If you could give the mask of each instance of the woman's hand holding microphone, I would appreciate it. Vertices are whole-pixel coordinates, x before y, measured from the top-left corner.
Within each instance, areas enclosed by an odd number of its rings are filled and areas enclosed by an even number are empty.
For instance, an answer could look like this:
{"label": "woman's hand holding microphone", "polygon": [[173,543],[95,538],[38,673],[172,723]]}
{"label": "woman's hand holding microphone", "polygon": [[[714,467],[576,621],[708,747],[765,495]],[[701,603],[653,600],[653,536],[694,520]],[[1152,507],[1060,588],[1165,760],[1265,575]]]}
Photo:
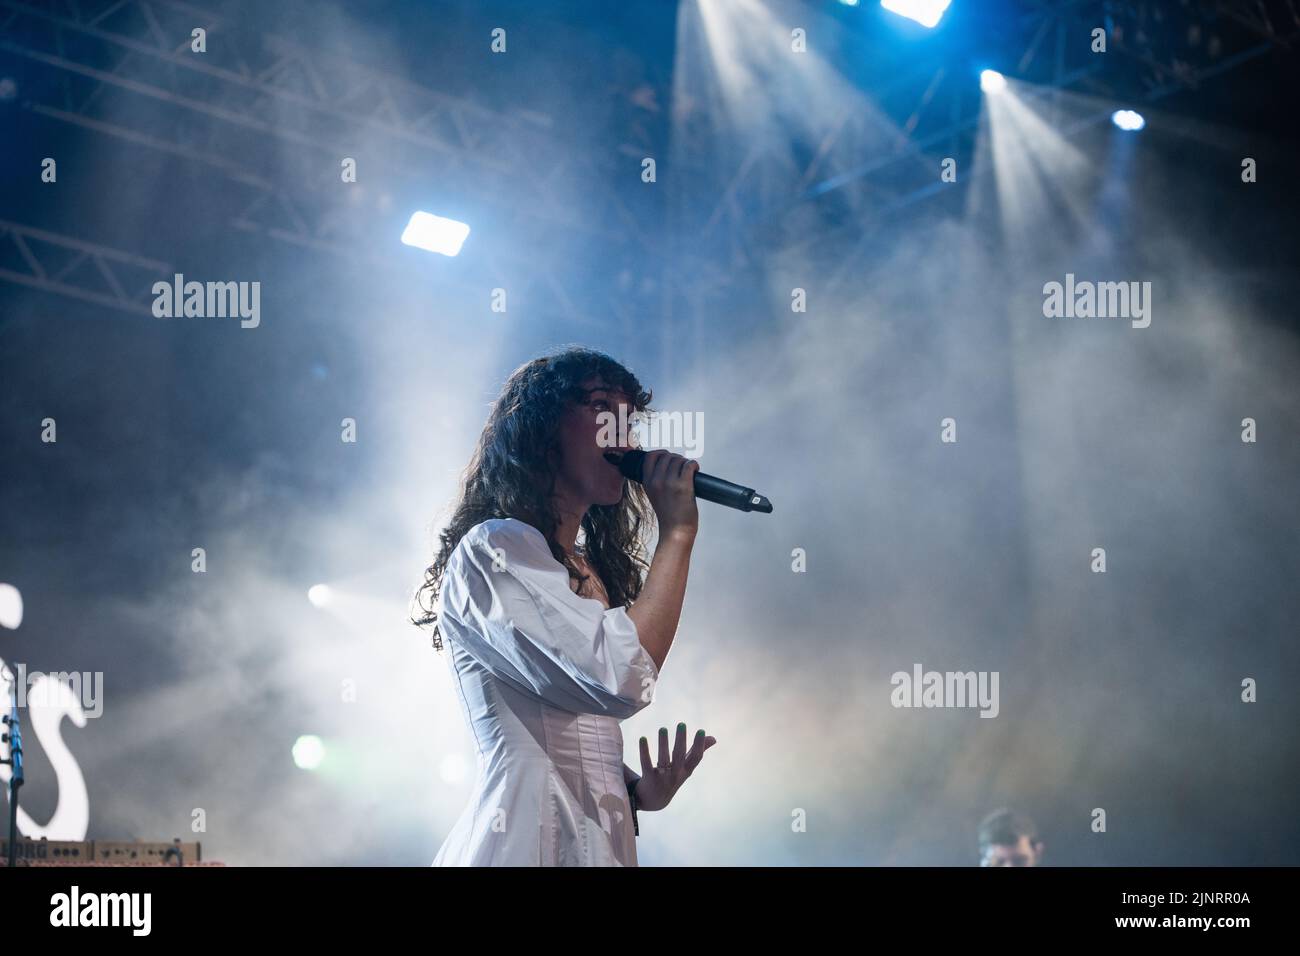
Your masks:
{"label": "woman's hand holding microphone", "polygon": [[665,537],[693,539],[698,529],[698,510],[694,492],[694,475],[699,469],[698,461],[664,450],[655,450],[646,453],[642,466],[642,484],[655,510],[661,542]]}

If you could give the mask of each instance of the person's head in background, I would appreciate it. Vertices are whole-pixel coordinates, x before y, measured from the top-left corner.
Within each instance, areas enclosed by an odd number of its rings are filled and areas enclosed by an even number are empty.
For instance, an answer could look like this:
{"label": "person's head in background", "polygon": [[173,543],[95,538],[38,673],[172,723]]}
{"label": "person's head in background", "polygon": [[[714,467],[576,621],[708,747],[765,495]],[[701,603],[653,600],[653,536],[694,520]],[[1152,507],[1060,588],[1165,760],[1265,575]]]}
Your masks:
{"label": "person's head in background", "polygon": [[978,835],[980,867],[1029,867],[1041,865],[1045,844],[1039,837],[1036,824],[1028,817],[1005,807],[991,813],[980,823]]}

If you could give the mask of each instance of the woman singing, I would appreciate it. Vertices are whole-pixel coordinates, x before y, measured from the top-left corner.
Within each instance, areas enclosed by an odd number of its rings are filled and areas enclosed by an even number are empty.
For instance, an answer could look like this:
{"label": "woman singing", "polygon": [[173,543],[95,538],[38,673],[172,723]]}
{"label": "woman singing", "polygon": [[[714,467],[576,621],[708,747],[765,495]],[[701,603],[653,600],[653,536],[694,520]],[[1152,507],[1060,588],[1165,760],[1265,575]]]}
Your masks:
{"label": "woman singing", "polygon": [[[660,449],[646,454],[642,484],[627,481],[603,454],[631,449],[631,435],[612,433],[609,426],[646,410],[652,397],[626,368],[601,352],[572,348],[528,362],[511,375],[493,406],[464,476],[459,499],[420,591],[417,624],[432,624],[435,649],[447,638],[458,697],[478,753],[474,793],[434,860],[434,865],[637,865],[635,811],[664,808],[716,740],[700,729],[688,751],[686,724],[678,724],[671,756],[666,727],[658,735],[658,766],[652,764],[646,737],[640,739],[641,776],[624,765],[620,722],[649,704],[678,626],[698,520],[693,488],[696,462]],[[659,535],[651,563],[644,559],[652,508]]]}

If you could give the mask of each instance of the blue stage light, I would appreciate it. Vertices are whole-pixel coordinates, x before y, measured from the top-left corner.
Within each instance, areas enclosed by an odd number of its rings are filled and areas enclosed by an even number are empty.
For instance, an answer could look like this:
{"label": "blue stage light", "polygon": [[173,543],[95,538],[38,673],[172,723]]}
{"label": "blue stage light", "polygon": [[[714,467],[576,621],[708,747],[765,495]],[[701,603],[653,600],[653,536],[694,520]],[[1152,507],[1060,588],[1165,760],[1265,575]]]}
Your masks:
{"label": "blue stage light", "polygon": [[457,256],[470,230],[467,224],[438,216],[422,211],[416,211],[411,217],[401,237],[402,243],[451,257]]}
{"label": "blue stage light", "polygon": [[950,4],[951,0],[881,0],[881,6],[885,9],[919,23],[931,29],[937,25]]}
{"label": "blue stage light", "polygon": [[1111,118],[1115,126],[1122,130],[1129,131],[1139,131],[1145,127],[1145,119],[1136,111],[1124,109],[1115,111]]}
{"label": "blue stage light", "polygon": [[1003,75],[995,70],[985,69],[980,74],[980,87],[985,93],[994,94],[1004,90],[1006,86],[1006,81]]}

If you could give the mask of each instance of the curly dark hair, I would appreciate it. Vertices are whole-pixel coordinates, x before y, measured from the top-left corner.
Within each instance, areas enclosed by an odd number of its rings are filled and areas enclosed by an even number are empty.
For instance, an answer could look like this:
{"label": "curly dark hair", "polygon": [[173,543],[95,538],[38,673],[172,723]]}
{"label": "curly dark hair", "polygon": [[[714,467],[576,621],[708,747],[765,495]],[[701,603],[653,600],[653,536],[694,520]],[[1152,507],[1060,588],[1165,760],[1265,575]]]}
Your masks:
{"label": "curly dark hair", "polygon": [[[535,527],[545,536],[554,557],[568,569],[571,580],[587,580],[554,539],[559,520],[552,498],[556,479],[548,456],[559,452],[558,431],[562,415],[569,404],[587,399],[581,383],[595,376],[606,386],[626,393],[636,412],[647,412],[653,393],[643,390],[635,375],[607,354],[571,345],[530,361],[512,372],[494,404],[463,477],[451,520],[440,533],[440,548],[414,598],[419,611],[410,616],[416,626],[433,625],[432,647],[443,649],[436,606],[447,561],[463,537],[475,525],[490,518],[515,518]],[[644,554],[655,513],[640,484],[624,480],[624,493],[618,505],[591,506],[582,520],[583,555],[604,585],[611,607],[628,605],[638,597],[649,565]]]}

